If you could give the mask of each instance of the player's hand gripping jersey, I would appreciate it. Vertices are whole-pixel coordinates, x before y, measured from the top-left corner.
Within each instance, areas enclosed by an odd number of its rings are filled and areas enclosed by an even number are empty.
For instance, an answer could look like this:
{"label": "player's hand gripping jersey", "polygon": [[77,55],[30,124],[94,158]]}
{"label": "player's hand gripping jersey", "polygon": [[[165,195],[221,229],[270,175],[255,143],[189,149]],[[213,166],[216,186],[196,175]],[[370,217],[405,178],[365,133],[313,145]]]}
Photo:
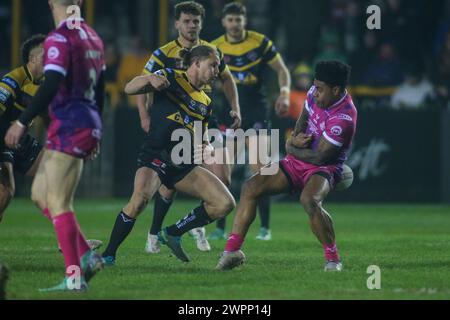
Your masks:
{"label": "player's hand gripping jersey", "polygon": [[79,28],[70,28],[69,24],[63,21],[56,30],[49,34],[44,44],[45,52],[45,71],[53,70],[60,73],[64,76],[64,80],[50,106],[49,110],[51,122],[48,132],[47,148],[63,152],[76,157],[83,158],[87,157],[96,147],[101,138],[102,130],[100,111],[96,101],[96,89],[101,73],[105,70],[103,42],[94,30],[81,19]]}
{"label": "player's hand gripping jersey", "polygon": [[316,104],[313,96],[316,88],[313,86],[308,93],[305,109],[309,116],[307,129],[306,133],[313,136],[311,147],[312,150],[316,150],[321,139],[324,138],[330,143],[339,148],[339,154],[335,162],[320,167],[309,163],[304,162],[290,155],[281,161],[282,168],[290,178],[293,188],[301,190],[312,175],[319,173],[324,174],[330,181],[332,187],[339,181],[342,171],[342,166],[346,160],[356,132],[357,116],[357,111],[354,105],[351,97],[347,92],[343,98],[327,109],[321,109]]}

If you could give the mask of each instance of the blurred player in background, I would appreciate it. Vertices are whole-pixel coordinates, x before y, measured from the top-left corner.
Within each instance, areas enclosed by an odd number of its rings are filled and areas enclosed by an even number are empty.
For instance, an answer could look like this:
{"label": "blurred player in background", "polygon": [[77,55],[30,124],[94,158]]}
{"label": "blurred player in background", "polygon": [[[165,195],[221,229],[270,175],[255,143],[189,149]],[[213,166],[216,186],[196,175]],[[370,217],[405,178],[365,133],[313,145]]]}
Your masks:
{"label": "blurred player in background", "polygon": [[[43,44],[45,40],[46,36],[41,34],[33,36],[24,42],[22,46],[22,57],[23,65],[6,74],[0,81],[0,132],[1,136],[0,147],[0,222],[4,213],[15,193],[15,186],[14,171],[33,177],[36,172],[42,156],[42,145],[33,137],[28,133],[23,136],[20,142],[20,146],[15,149],[11,149],[5,146],[4,139],[6,133],[12,122],[16,121],[20,115],[29,105],[33,97],[36,93],[43,78],[44,74],[43,58],[44,54]],[[37,203],[38,207],[43,211],[45,207],[45,203]]]}
{"label": "blurred player in background", "polygon": [[[107,249],[103,255],[106,265],[114,265],[116,258],[117,249],[131,231],[137,218],[145,209],[149,201],[163,184],[171,190],[178,190],[201,200],[201,205],[175,224],[159,232],[159,241],[168,245],[176,257],[185,262],[190,260],[181,246],[181,236],[194,228],[203,227],[217,219],[222,218],[234,209],[235,201],[225,185],[211,172],[197,165],[195,151],[202,153],[204,148],[212,148],[207,132],[209,119],[212,113],[211,100],[201,88],[210,83],[219,75],[220,58],[216,49],[208,45],[199,45],[190,50],[184,48],[181,55],[184,59],[184,65],[188,67],[187,72],[164,67],[155,73],[136,77],[126,87],[125,92],[130,95],[154,92],[154,104],[151,109],[151,121],[149,130],[138,157],[138,168],[135,178],[133,195],[116,220]],[[190,156],[187,163],[175,163],[172,157],[172,151],[180,142],[171,140],[173,132],[180,129],[189,133]],[[195,131],[194,122],[201,122],[201,127],[203,146],[194,146],[194,134],[199,133]]]}
{"label": "blurred player in background", "polygon": [[[211,42],[224,54],[225,61],[232,73],[238,88],[242,117],[242,130],[255,129],[258,135],[250,137],[246,142],[247,148],[251,145],[257,145],[258,138],[261,144],[269,144],[267,135],[260,133],[260,129],[270,129],[268,124],[269,112],[268,103],[263,85],[263,71],[268,66],[276,72],[280,89],[275,105],[277,115],[287,114],[289,105],[291,81],[290,74],[281,56],[275,47],[272,41],[262,34],[246,29],[247,23],[247,14],[246,7],[240,3],[234,2],[226,5],[223,10],[222,19],[222,24],[225,29],[226,34]],[[270,221],[270,199],[269,195],[263,195],[257,200],[261,221],[261,227],[257,240],[271,240]],[[217,224],[217,228],[208,238],[217,239],[225,238],[225,220],[220,220]],[[258,172],[263,164],[250,164],[252,174]],[[234,154],[238,155],[243,150],[239,150]],[[225,121],[228,119],[220,119]]]}
{"label": "blurred player in background", "polygon": [[[191,48],[197,45],[207,45],[216,48],[209,43],[200,39],[200,33],[202,29],[205,15],[205,9],[199,4],[192,1],[178,3],[175,7],[175,25],[179,35],[177,39],[154,51],[149,61],[144,70],[143,74],[149,74],[164,68],[170,68],[182,70],[186,70],[187,66],[183,64],[183,59],[180,58],[179,53],[183,48]],[[149,232],[145,250],[149,253],[157,253],[161,250],[157,235],[161,228],[165,217],[172,203],[175,194],[175,190],[169,190],[163,185],[155,197],[152,225]],[[224,93],[232,109],[230,115],[234,122],[231,127],[234,129],[240,127],[241,121],[241,117],[237,89],[233,77],[225,63],[222,55],[219,51],[220,59],[219,78],[223,85]],[[138,104],[141,121],[141,125],[144,131],[148,132],[150,128],[150,121],[149,110],[152,104],[152,95],[143,95],[138,98]],[[211,171],[228,187],[231,185],[231,169],[229,165],[212,164],[203,166]],[[197,248],[202,251],[210,251],[210,246],[206,238],[206,232],[204,228],[197,228],[191,231],[197,241]],[[211,92],[211,88],[208,84],[204,89],[207,94]],[[210,127],[216,127],[213,114],[213,118],[210,122]]]}
{"label": "blurred player in background", "polygon": [[288,156],[280,162],[280,171],[274,176],[255,175],[244,184],[233,227],[233,231],[228,240],[225,251],[222,255],[216,268],[220,270],[228,270],[238,266],[245,261],[245,254],[240,250],[248,230],[256,215],[256,201],[262,195],[273,195],[296,190],[301,191],[300,201],[309,217],[312,231],[323,246],[326,262],[325,271],[342,271],[342,264],[336,244],[335,234],[331,217],[323,207],[323,201],[341,178],[343,168],[356,131],[357,111],[349,94],[346,89],[350,74],[350,67],[340,62],[334,61],[324,61],[318,63],[316,68],[314,85],[309,92],[305,106],[296,126],[293,138],[287,141],[286,146]]}
{"label": "blurred player in background", "polygon": [[97,271],[103,267],[102,257],[91,250],[82,233],[74,213],[73,200],[82,172],[84,160],[91,157],[98,150],[102,132],[101,114],[104,100],[104,72],[105,68],[103,42],[94,30],[87,25],[81,17],[77,17],[68,7],[81,3],[76,0],[50,0],[49,3],[57,30],[50,33],[44,43],[44,63],[45,79],[29,106],[9,129],[4,140],[9,148],[17,148],[31,120],[48,107],[51,120],[48,132],[47,146],[35,177],[32,188],[32,199],[45,205],[52,217],[57,237],[65,262],[65,279],[60,285],[42,291],[84,291],[88,288],[87,283]]}

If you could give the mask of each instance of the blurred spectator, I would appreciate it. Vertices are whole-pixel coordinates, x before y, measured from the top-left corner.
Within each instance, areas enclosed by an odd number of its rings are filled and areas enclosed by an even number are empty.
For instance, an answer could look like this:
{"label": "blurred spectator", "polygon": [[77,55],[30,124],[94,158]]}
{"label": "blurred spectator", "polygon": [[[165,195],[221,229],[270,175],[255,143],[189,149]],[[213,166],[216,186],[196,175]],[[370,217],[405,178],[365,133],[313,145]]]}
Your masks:
{"label": "blurred spectator", "polygon": [[105,77],[106,82],[116,82],[117,78],[120,60],[120,54],[118,50],[117,45],[114,43],[109,43],[106,45],[105,52],[105,61],[107,69],[106,68]]}
{"label": "blurred spectator", "polygon": [[295,121],[298,119],[303,109],[304,103],[306,101],[308,90],[311,88],[313,80],[312,70],[307,64],[301,63],[294,69],[294,86],[291,92],[290,99],[290,105],[289,110],[287,116],[288,117]]}
{"label": "blurred spectator", "polygon": [[424,69],[420,63],[410,65],[405,75],[405,81],[397,90],[392,97],[391,102],[392,108],[397,110],[402,109],[417,109],[425,107],[427,102],[434,96],[434,90],[431,82],[426,79],[424,73]]}
{"label": "blurred spectator", "polygon": [[433,72],[434,77],[433,81],[435,85],[438,99],[445,105],[449,104],[450,100],[450,31],[446,34],[446,39],[437,60],[434,65]]}
{"label": "blurred spectator", "polygon": [[[137,36],[135,36],[130,39],[129,51],[123,55],[120,64],[117,77],[117,81],[120,91],[124,88],[127,83],[135,77],[141,74],[144,68],[150,57],[149,50],[145,49],[143,45],[142,39]],[[131,106],[137,106],[136,97],[132,96],[128,96],[128,101]]]}
{"label": "blurred spectator", "polygon": [[389,43],[383,43],[380,48],[378,55],[375,60],[375,61],[370,64],[363,76],[363,83],[367,85],[378,86],[396,86],[403,82],[404,76],[401,63],[397,55],[395,47]]}
{"label": "blurred spectator", "polygon": [[377,55],[377,51],[378,39],[375,31],[367,30],[364,34],[362,38],[361,48],[355,52],[352,56],[351,61],[352,70],[351,83],[357,84],[363,82],[363,76],[365,72],[369,62],[375,61]]}
{"label": "blurred spectator", "polygon": [[322,35],[320,42],[321,52],[315,57],[313,65],[315,66],[319,61],[326,60],[338,60],[343,62],[347,62],[347,56],[341,51],[340,44],[339,35],[334,32],[326,30]]}

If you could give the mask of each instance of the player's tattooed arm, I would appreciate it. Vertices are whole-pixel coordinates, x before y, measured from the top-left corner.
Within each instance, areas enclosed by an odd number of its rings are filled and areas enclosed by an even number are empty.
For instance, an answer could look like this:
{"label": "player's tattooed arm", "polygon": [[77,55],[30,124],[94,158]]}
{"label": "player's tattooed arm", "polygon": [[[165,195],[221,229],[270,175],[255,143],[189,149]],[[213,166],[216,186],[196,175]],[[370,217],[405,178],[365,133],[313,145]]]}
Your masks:
{"label": "player's tattooed arm", "polygon": [[295,136],[299,134],[300,133],[306,133],[307,127],[308,126],[309,114],[305,107],[303,110],[299,118],[296,123],[294,133],[293,135]]}
{"label": "player's tattooed arm", "polygon": [[298,148],[288,143],[286,146],[286,152],[291,155],[302,161],[315,165],[320,166],[326,165],[334,162],[338,159],[340,148],[332,144],[322,137],[316,150],[300,148]]}
{"label": "player's tattooed arm", "polygon": [[149,75],[145,75],[136,77],[127,84],[125,88],[125,93],[129,95],[139,95],[148,93],[156,91],[161,91],[168,87],[170,84],[166,77],[156,74],[151,74]]}
{"label": "player's tattooed arm", "polygon": [[220,74],[220,78],[222,83],[223,83],[223,87],[224,93],[228,101],[231,106],[232,110],[229,115],[235,120],[231,127],[232,129],[236,129],[240,127],[242,121],[237,87],[232,75],[228,68]]}

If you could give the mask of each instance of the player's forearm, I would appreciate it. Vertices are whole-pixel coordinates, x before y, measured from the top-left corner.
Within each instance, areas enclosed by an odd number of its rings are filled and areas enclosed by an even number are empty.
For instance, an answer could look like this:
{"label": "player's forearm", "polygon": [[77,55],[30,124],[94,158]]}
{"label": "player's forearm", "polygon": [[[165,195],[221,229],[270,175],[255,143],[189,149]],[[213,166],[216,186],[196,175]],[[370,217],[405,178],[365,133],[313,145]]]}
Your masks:
{"label": "player's forearm", "polygon": [[290,98],[291,78],[289,71],[285,65],[284,66],[284,62],[277,70],[279,86],[280,90],[280,95],[286,97],[286,98]]}
{"label": "player's forearm", "polygon": [[308,122],[309,116],[306,109],[304,108],[299,118],[296,123],[293,136],[297,136],[300,133],[306,133]]}
{"label": "player's forearm", "polygon": [[286,150],[287,154],[292,155],[296,158],[302,161],[315,165],[320,166],[325,165],[327,161],[326,160],[324,156],[320,153],[311,149],[309,149],[297,148],[291,145],[287,145]]}
{"label": "player's forearm", "polygon": [[137,104],[140,118],[142,119],[149,116],[149,112],[150,106],[148,94],[137,95]]}
{"label": "player's forearm", "polygon": [[28,126],[31,121],[38,115],[44,111],[49,105],[57,93],[60,85],[64,78],[64,77],[61,73],[53,71],[47,71],[45,74],[45,78],[44,83],[40,87],[31,102],[31,103],[20,116],[18,120],[23,126]]}
{"label": "player's forearm", "polygon": [[98,106],[100,115],[102,115],[104,109],[105,91],[105,83],[104,72],[102,72],[99,79],[96,89],[95,97],[97,105]]}
{"label": "player's forearm", "polygon": [[230,72],[224,74],[221,78],[223,83],[223,87],[224,93],[233,111],[241,115],[240,111],[239,98],[237,87],[231,74]]}
{"label": "player's forearm", "polygon": [[129,95],[139,95],[151,92],[153,88],[149,81],[147,76],[138,76],[129,82],[125,87],[125,93]]}

